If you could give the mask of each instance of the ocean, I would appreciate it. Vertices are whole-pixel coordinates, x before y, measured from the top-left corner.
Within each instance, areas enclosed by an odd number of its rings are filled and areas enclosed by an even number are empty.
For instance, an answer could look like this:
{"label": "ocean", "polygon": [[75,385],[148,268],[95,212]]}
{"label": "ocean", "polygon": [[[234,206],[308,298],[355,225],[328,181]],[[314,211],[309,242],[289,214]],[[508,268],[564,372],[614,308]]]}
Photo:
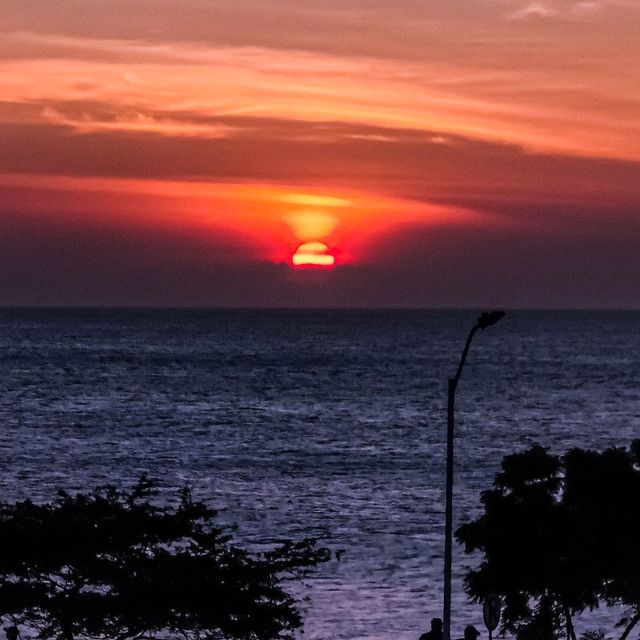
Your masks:
{"label": "ocean", "polygon": [[[286,537],[314,536],[340,556],[314,570],[304,584],[294,586],[305,614],[304,637],[313,640],[414,640],[441,611],[447,378],[454,374],[467,333],[478,315],[473,311],[213,310],[78,310],[0,309],[0,500],[52,499],[57,489],[82,490],[107,483],[130,486],[143,471],[158,479],[165,493],[192,482],[195,495],[219,509],[219,520],[232,527],[235,540],[251,547]],[[640,435],[640,312],[566,312],[512,311],[497,325],[476,335],[457,391],[454,508],[455,526],[479,515],[479,492],[490,487],[503,456],[539,443],[560,454],[572,447],[626,446]],[[461,587],[464,571],[478,561],[456,545],[454,552],[453,632],[456,638],[467,623],[483,629],[481,608],[469,602]],[[614,615],[602,610],[591,615],[585,625],[612,627]]]}

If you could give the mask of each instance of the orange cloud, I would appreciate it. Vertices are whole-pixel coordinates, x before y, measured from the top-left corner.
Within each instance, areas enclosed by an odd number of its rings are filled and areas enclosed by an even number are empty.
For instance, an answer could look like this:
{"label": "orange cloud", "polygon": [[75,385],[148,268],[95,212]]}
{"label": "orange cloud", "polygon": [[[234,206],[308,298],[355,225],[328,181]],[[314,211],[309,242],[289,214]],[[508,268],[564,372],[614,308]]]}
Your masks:
{"label": "orange cloud", "polygon": [[[4,98],[20,103],[44,105],[37,120],[58,122],[78,132],[109,130],[152,132],[164,135],[219,137],[229,132],[222,127],[195,123],[184,116],[247,115],[310,121],[333,121],[433,131],[517,144],[531,150],[640,160],[640,147],[635,116],[640,88],[631,81],[629,62],[612,53],[594,62],[577,40],[572,50],[557,53],[561,62],[552,67],[544,52],[537,58],[529,52],[534,42],[517,31],[523,25],[512,24],[513,35],[522,39],[522,49],[504,53],[504,59],[498,64],[495,54],[486,60],[460,59],[453,44],[449,55],[413,61],[270,48],[215,46],[181,42],[153,43],[127,40],[86,38],[27,33],[7,33],[5,46],[24,50],[22,57],[0,60],[0,81]],[[48,106],[52,103],[85,103],[85,111],[73,119]],[[495,51],[501,50],[501,25],[494,34],[495,41],[486,44]],[[115,116],[104,120],[98,105],[109,105]],[[28,57],[30,49],[38,50],[37,64]],[[538,4],[524,6],[520,11],[533,11]],[[572,57],[581,55],[586,62],[577,63]],[[566,41],[560,40],[557,47],[567,47]]]}

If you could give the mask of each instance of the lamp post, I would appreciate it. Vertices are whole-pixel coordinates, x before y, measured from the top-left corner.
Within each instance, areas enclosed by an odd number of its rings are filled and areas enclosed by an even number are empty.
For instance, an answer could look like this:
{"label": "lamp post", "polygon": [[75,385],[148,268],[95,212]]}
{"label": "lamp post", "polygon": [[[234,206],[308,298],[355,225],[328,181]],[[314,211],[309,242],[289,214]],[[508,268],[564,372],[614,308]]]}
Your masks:
{"label": "lamp post", "polygon": [[444,568],[444,599],[443,622],[443,640],[451,640],[451,588],[452,566],[452,527],[453,471],[454,423],[455,393],[473,337],[479,329],[485,329],[499,321],[506,314],[502,310],[482,313],[471,330],[467,338],[455,376],[448,381],[447,439],[445,513],[445,545]]}

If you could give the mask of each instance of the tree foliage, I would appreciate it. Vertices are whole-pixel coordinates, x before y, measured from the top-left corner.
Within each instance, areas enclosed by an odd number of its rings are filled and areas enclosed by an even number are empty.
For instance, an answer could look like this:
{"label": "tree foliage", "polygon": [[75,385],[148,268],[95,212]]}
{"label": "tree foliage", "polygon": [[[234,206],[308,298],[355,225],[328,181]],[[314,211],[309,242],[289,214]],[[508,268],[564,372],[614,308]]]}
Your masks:
{"label": "tree foliage", "polygon": [[68,640],[78,637],[121,640],[179,636],[187,640],[209,640],[230,639],[265,640],[289,638],[302,621],[294,599],[284,588],[283,579],[299,578],[305,570],[327,559],[328,551],[316,548],[314,540],[286,541],[265,552],[252,555],[231,543],[229,536],[213,524],[217,513],[202,502],[194,501],[187,486],[180,491],[177,507],[156,505],[157,488],[144,475],[130,492],[107,486],[86,494],[71,495],[61,491],[53,503],[35,504],[30,501],[0,505],[0,615],[38,631],[38,638]]}
{"label": "tree foliage", "polygon": [[576,640],[572,621],[575,615],[602,605],[624,605],[631,613],[620,621],[624,629],[621,638],[625,639],[640,619],[640,441],[635,441],[629,449],[610,449],[600,452],[575,449],[561,457],[552,455],[539,446],[505,458],[493,489],[482,493],[484,512],[477,520],[461,526],[455,534],[468,553],[481,551],[483,559],[478,569],[470,571],[466,578],[467,592],[476,600],[483,600],[490,592],[502,596],[504,603],[502,631],[513,633],[520,639],[550,640],[564,633],[569,639]]}

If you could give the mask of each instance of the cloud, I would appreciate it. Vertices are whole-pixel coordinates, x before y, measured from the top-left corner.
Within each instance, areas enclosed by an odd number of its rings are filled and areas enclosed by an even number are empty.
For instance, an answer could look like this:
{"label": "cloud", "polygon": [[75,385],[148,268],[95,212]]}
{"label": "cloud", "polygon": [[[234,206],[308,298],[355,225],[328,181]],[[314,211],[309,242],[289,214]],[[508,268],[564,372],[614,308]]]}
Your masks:
{"label": "cloud", "polygon": [[185,120],[178,120],[169,116],[156,116],[137,111],[114,114],[111,118],[101,119],[94,114],[85,112],[76,117],[71,117],[52,107],[46,106],[42,111],[42,117],[45,121],[55,125],[61,125],[72,129],[79,134],[114,131],[150,133],[167,136],[207,139],[224,137],[230,134],[231,129],[221,124],[199,124]]}
{"label": "cloud", "polygon": [[[513,145],[485,142],[448,134],[448,144],[433,143],[442,133],[409,129],[395,129],[335,122],[306,123],[289,120],[232,116],[191,119],[187,113],[174,116],[196,125],[224,129],[229,134],[221,138],[167,137],[143,131],[100,131],[71,136],[65,126],[55,124],[12,123],[0,127],[0,173],[58,175],[63,170],[66,175],[189,181],[239,182],[289,185],[293,193],[300,191],[294,185],[314,186],[324,196],[340,190],[375,193],[430,202],[451,203],[465,197],[465,208],[494,199],[566,202],[623,202],[640,204],[640,163],[529,153]],[[77,120],[86,107],[78,103],[68,116]],[[95,105],[91,108],[104,120],[112,117]],[[12,105],[5,105],[7,112],[13,113]]]}
{"label": "cloud", "polygon": [[[410,128],[438,132],[439,136],[457,135],[517,144],[530,150],[621,158],[640,158],[632,106],[640,100],[626,72],[631,56],[598,64],[592,63],[593,49],[566,52],[562,59],[546,60],[553,48],[542,50],[525,40],[517,51],[502,51],[499,60],[466,59],[411,61],[369,56],[339,56],[327,53],[251,47],[210,46],[181,42],[150,42],[32,33],[6,34],[3,47],[23,49],[23,57],[0,57],[0,80],[16,111],[23,110],[34,123],[50,119],[82,133],[104,130],[144,130],[167,136],[212,137],[225,136],[228,132],[197,119],[207,117],[240,115],[311,122],[330,121],[392,128]],[[545,4],[525,6],[526,12],[541,11]],[[531,49],[536,61],[519,58]],[[497,39],[486,50],[502,47]],[[592,41],[605,43],[594,33]]]}
{"label": "cloud", "polygon": [[595,14],[599,13],[603,10],[604,6],[602,2],[590,0],[591,1],[586,1],[576,2],[572,4],[570,10],[572,14],[580,17],[585,16],[591,16]]}
{"label": "cloud", "polygon": [[533,2],[526,4],[507,14],[507,19],[512,21],[549,20],[556,20],[567,21],[591,19],[602,15],[607,8],[615,8],[625,10],[630,9],[627,4],[614,1],[600,0],[584,0],[580,1],[566,0],[554,0],[550,2]]}
{"label": "cloud", "polygon": [[[3,260],[3,303],[116,304],[411,306],[452,306],[491,303],[549,306],[624,306],[639,304],[629,277],[638,270],[640,163],[523,153],[518,147],[451,137],[448,144],[433,144],[423,131],[397,129],[382,141],[375,127],[228,117],[221,120],[234,134],[220,139],[167,138],[142,132],[104,132],[70,136],[63,126],[16,125],[0,130],[0,186],[2,194],[0,254]],[[291,281],[289,271],[273,264],[285,261],[300,240],[287,219],[304,211],[315,233],[326,233],[357,258],[328,279]],[[62,166],[79,177],[51,175]],[[136,286],[122,288],[130,269]]]}
{"label": "cloud", "polygon": [[534,2],[521,7],[507,16],[508,20],[526,20],[538,18],[550,18],[555,17],[560,14],[557,9],[552,7],[547,4],[540,2]]}

